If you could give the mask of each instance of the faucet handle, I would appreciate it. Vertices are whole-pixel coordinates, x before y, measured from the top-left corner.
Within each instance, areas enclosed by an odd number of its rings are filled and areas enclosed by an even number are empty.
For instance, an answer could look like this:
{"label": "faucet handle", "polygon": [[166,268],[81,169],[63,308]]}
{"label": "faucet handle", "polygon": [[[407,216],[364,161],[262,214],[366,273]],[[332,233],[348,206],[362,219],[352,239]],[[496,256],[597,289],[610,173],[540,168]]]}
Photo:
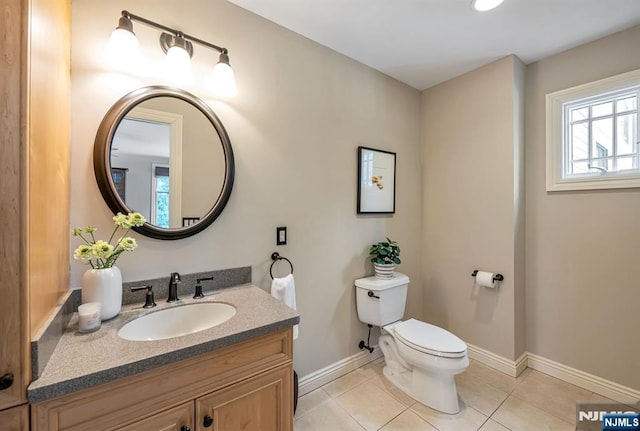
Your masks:
{"label": "faucet handle", "polygon": [[203,295],[201,282],[204,281],[213,280],[213,276],[208,277],[200,278],[196,279],[195,293],[194,294],[193,299],[200,299],[204,298],[204,295]]}
{"label": "faucet handle", "polygon": [[198,278],[197,280],[197,284],[199,284],[203,281],[207,281],[212,280],[215,278],[212,276],[208,276],[210,277]]}
{"label": "faucet handle", "polygon": [[144,308],[152,308],[156,306],[157,305],[154,300],[153,286],[151,285],[146,285],[148,286],[136,287],[132,287],[130,291],[134,292],[142,290],[147,289],[147,290],[145,298],[145,303],[143,307]]}

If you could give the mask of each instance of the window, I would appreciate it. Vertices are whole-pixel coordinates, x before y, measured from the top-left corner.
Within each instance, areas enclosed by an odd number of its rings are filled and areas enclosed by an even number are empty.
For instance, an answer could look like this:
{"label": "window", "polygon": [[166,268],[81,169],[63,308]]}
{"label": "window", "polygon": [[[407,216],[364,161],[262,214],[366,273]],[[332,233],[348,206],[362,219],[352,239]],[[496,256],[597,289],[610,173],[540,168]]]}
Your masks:
{"label": "window", "polygon": [[152,164],[153,175],[152,182],[152,224],[153,224],[159,227],[170,228],[169,217],[169,196],[170,184],[169,167],[165,165]]}
{"label": "window", "polygon": [[640,70],[639,70],[553,93],[547,95],[546,105],[547,113],[547,191],[617,188],[640,187],[640,172],[638,136],[638,106],[640,95]]}

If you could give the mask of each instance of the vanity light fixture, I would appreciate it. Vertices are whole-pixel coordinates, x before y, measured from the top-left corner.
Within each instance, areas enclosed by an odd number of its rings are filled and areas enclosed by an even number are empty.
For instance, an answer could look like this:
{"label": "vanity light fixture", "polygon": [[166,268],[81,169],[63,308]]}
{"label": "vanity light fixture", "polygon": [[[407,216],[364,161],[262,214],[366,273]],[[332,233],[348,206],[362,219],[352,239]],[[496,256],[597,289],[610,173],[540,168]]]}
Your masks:
{"label": "vanity light fixture", "polygon": [[232,69],[229,62],[228,50],[200,39],[123,10],[120,17],[118,26],[113,32],[107,48],[107,58],[114,67],[121,68],[126,65],[131,65],[139,56],[139,44],[134,32],[132,21],[136,21],[161,30],[160,41],[160,46],[167,56],[165,62],[165,71],[168,78],[173,82],[179,85],[187,85],[193,83],[194,77],[191,65],[191,57],[193,53],[193,43],[198,44],[214,50],[220,53],[218,61],[210,77],[204,81],[216,94],[226,97],[232,97],[238,94]]}
{"label": "vanity light fixture", "polygon": [[501,4],[504,0],[473,0],[472,3],[472,7],[474,10],[482,12],[491,10],[495,8]]}

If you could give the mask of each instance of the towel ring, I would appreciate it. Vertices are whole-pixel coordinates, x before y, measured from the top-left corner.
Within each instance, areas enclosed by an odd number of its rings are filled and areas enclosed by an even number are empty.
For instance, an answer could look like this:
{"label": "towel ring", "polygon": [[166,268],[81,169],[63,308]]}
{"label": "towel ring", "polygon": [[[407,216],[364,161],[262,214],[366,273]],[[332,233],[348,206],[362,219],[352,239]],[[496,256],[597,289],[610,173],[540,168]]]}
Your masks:
{"label": "towel ring", "polygon": [[279,253],[276,252],[272,253],[271,258],[273,261],[271,265],[269,270],[271,278],[273,279],[272,269],[276,262],[280,260],[284,260],[288,262],[291,268],[291,274],[293,274],[293,266],[290,260],[285,257],[279,255]]}

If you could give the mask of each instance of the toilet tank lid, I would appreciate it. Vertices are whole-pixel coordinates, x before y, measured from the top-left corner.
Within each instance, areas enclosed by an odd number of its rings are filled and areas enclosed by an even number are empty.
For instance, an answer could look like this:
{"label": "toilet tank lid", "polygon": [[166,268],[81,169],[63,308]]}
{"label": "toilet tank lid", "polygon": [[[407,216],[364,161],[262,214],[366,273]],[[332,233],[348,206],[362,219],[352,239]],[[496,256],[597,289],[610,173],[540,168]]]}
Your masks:
{"label": "toilet tank lid", "polygon": [[404,274],[398,272],[394,272],[394,276],[389,279],[385,279],[377,278],[374,276],[358,279],[355,282],[356,287],[357,287],[369,290],[378,291],[400,286],[403,285],[408,284],[410,280],[408,276]]}

